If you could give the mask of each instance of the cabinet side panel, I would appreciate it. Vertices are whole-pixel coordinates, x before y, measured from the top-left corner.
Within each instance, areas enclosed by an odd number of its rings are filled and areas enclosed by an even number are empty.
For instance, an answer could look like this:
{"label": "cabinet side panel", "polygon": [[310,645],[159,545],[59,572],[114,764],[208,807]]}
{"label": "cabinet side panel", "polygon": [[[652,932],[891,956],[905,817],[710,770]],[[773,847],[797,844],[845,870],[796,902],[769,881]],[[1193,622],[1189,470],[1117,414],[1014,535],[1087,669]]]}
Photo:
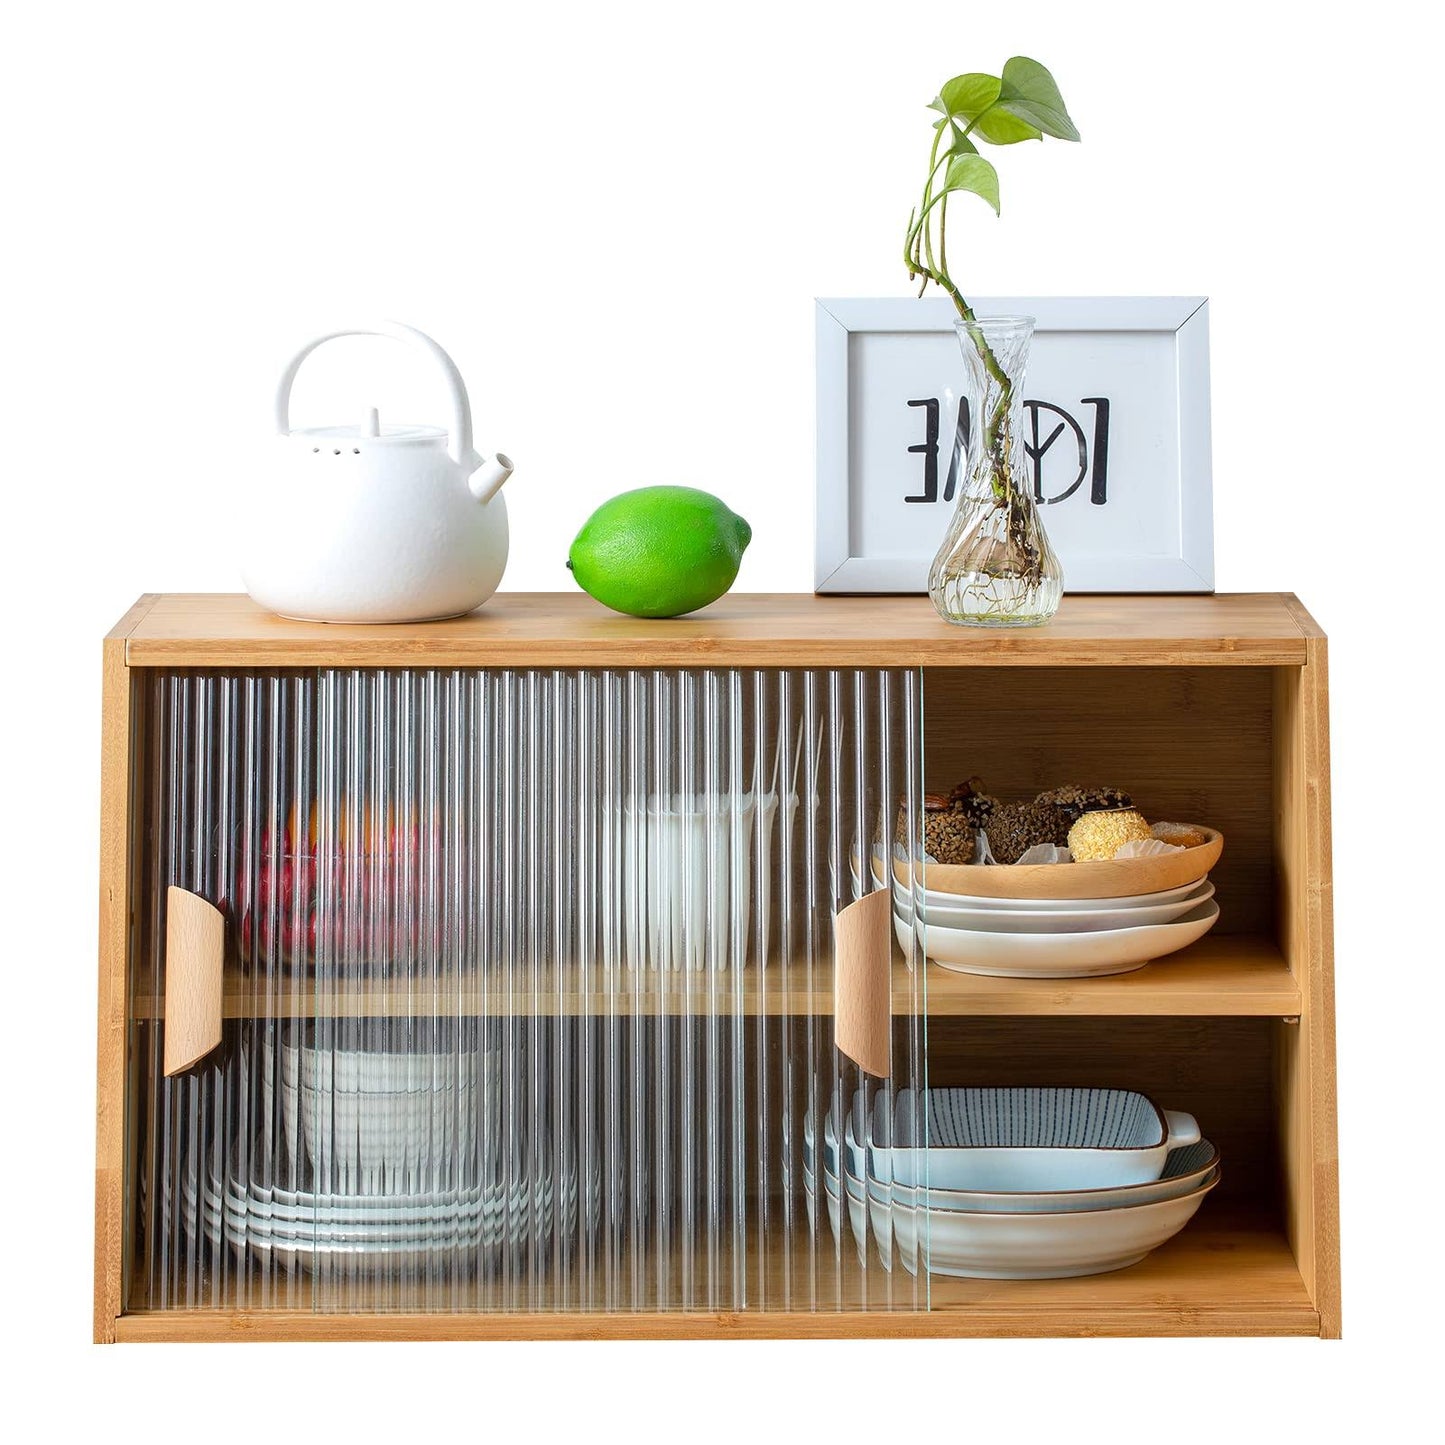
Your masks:
{"label": "cabinet side panel", "polygon": [[113,1342],[121,1307],[124,1254],[123,1170],[125,1109],[126,980],[130,926],[131,757],[131,677],[126,664],[124,639],[114,636],[105,641],[103,655],[98,1024],[97,1046],[94,1337],[97,1342]]}
{"label": "cabinet side panel", "polygon": [[1277,669],[1275,685],[1275,835],[1280,941],[1301,988],[1302,1006],[1298,1024],[1281,1024],[1278,1047],[1278,1109],[1286,1224],[1300,1270],[1321,1317],[1321,1333],[1331,1338],[1340,1334],[1340,1294],[1329,759],[1327,658],[1324,638],[1309,637],[1306,667]]}

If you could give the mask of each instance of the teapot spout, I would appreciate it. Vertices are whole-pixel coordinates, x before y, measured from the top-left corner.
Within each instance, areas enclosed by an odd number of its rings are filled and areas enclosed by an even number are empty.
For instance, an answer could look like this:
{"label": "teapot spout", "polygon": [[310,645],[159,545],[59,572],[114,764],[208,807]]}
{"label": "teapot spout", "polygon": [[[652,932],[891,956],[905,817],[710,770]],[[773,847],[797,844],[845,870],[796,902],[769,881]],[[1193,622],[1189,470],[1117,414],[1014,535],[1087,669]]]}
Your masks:
{"label": "teapot spout", "polygon": [[498,452],[492,458],[482,461],[475,471],[468,477],[468,487],[476,499],[482,503],[490,502],[514,471],[513,462],[505,454]]}

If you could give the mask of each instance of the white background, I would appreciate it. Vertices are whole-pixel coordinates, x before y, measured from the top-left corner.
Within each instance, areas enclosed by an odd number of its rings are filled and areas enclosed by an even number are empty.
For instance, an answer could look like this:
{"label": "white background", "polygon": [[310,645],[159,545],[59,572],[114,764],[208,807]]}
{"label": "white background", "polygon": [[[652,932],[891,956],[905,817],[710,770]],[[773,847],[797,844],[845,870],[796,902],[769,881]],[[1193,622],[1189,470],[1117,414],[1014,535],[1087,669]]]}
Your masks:
{"label": "white background", "polygon": [[[8,6],[0,55],[3,532],[7,667],[0,858],[5,929],[3,1310],[8,1422],[31,1440],[89,1422],[111,1438],[588,1438],[781,1439],[785,1430],[873,1439],[1262,1439],[1304,1419],[1321,1438],[1391,1434],[1438,1370],[1410,1365],[1414,1332],[1438,1316],[1438,936],[1439,714],[1423,701],[1438,672],[1439,364],[1437,69],[1415,5],[1131,4],[728,4],[133,4]],[[568,587],[561,562],[577,524],[608,493],[648,481],[715,489],[755,525],[740,587],[807,590],[811,573],[813,297],[902,294],[901,237],[930,139],[926,103],[952,72],[996,67],[1018,50],[1052,67],[1085,140],[1002,152],[1003,219],[959,205],[951,235],[959,280],[978,294],[1205,294],[1211,298],[1218,587],[1297,589],[1332,635],[1346,1342],[1008,1343],[118,1349],[90,1347],[92,1033],[99,637],[140,590],[238,588],[230,544],[277,373],[293,345],[332,321],[393,314],[431,331],[453,352],[474,393],[479,445],[514,453],[512,588]],[[399,420],[429,401],[376,346],[365,381],[346,356],[302,378],[299,416],[333,421],[375,396]]]}

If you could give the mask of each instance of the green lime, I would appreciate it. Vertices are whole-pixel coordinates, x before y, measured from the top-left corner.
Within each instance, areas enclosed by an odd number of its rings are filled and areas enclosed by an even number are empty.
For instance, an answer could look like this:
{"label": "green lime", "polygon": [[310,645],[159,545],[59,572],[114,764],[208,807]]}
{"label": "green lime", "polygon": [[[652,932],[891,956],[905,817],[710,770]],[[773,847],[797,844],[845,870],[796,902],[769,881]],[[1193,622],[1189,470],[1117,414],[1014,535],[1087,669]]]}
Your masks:
{"label": "green lime", "polygon": [[580,586],[596,600],[618,612],[641,617],[673,617],[702,608],[726,593],[733,583],[752,534],[749,524],[713,495],[697,489],[677,486],[652,486],[619,494],[600,506],[585,523],[570,548],[568,564]]}

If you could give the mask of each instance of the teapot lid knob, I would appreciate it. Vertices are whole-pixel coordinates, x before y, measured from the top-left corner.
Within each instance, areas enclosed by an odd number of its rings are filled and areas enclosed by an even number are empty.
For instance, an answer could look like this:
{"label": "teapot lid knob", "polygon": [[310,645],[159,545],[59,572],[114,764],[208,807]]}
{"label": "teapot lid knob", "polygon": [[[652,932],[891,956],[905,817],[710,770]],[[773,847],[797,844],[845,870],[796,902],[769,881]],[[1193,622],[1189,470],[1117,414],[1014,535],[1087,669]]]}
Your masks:
{"label": "teapot lid knob", "polygon": [[374,438],[380,436],[379,412],[376,407],[371,407],[360,429],[361,436]]}

